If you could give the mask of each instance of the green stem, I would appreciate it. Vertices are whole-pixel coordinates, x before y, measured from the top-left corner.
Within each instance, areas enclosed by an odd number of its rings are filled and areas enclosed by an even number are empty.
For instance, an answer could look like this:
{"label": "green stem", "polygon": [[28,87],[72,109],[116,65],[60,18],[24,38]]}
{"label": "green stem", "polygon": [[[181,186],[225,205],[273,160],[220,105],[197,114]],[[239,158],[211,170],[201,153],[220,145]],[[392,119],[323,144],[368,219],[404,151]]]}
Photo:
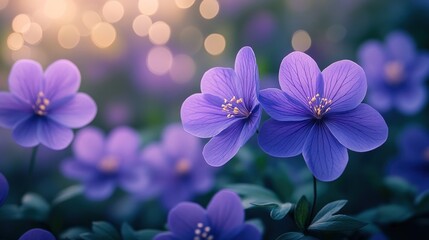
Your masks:
{"label": "green stem", "polygon": [[33,172],[36,159],[37,152],[38,150],[38,146],[35,146],[32,150],[30,161],[29,171],[29,175],[31,176]]}
{"label": "green stem", "polygon": [[311,213],[310,217],[313,218],[316,210],[317,196],[317,180],[313,175],[313,202],[312,206]]}

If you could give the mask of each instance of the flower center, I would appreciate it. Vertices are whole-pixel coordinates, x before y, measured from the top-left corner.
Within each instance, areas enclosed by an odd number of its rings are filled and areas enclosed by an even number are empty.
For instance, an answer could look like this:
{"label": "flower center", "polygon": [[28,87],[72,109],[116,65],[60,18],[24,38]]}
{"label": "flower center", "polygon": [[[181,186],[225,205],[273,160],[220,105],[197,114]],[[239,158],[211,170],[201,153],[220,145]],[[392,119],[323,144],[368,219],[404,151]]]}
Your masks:
{"label": "flower center", "polygon": [[404,65],[397,61],[390,61],[392,62],[388,62],[384,67],[384,71],[386,78],[387,82],[392,85],[396,85],[402,82],[403,78],[404,70]]}
{"label": "flower center", "polygon": [[42,91],[40,91],[37,96],[37,98],[35,104],[33,105],[33,109],[36,115],[43,116],[47,114],[47,107],[48,107],[50,103],[49,99],[47,99]]}
{"label": "flower center", "polygon": [[177,173],[181,175],[183,175],[189,172],[191,168],[191,165],[188,159],[182,158],[184,159],[180,159],[176,164],[175,168]]}
{"label": "flower center", "polygon": [[309,107],[313,114],[317,119],[321,119],[325,113],[326,114],[329,110],[331,110],[330,106],[332,105],[332,100],[322,97],[317,93],[316,95],[312,97],[313,98],[308,97],[308,101]]}
{"label": "flower center", "polygon": [[210,240],[214,240],[214,237],[212,233],[211,235],[211,228],[210,226],[206,226],[202,223],[201,222],[197,224],[197,228],[194,231],[195,234],[193,240],[201,240],[205,239]]}
{"label": "flower center", "polygon": [[119,167],[119,162],[117,158],[113,156],[108,156],[104,158],[99,162],[98,167],[102,172],[107,173],[113,173],[117,171]]}
{"label": "flower center", "polygon": [[226,99],[224,99],[224,103],[221,105],[222,109],[222,111],[226,112],[227,116],[227,118],[240,117],[248,117],[251,113],[246,108],[244,104],[243,98],[239,98],[237,99],[234,95],[229,101]]}

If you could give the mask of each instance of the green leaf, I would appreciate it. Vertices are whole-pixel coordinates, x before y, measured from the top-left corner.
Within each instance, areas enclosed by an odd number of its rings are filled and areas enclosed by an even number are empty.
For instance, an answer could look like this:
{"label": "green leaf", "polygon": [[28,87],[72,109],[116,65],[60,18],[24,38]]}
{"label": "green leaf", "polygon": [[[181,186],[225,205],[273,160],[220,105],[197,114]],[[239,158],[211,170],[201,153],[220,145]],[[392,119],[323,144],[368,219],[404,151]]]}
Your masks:
{"label": "green leaf", "polygon": [[289,233],[285,233],[276,238],[276,240],[299,240],[304,238],[306,236],[302,233],[298,232],[287,232]]}
{"label": "green leaf", "polygon": [[304,196],[302,196],[295,207],[294,214],[295,222],[298,227],[301,231],[304,231],[306,228],[307,223],[309,216],[310,209],[310,205],[306,197]]}
{"label": "green leaf", "polygon": [[50,210],[50,206],[46,200],[40,196],[34,193],[28,193],[23,196],[22,200],[22,204],[20,209],[22,218],[26,218],[40,221],[44,221],[48,218]]}
{"label": "green leaf", "polygon": [[312,223],[317,222],[315,221],[323,220],[330,217],[336,213],[344,207],[347,202],[347,200],[339,200],[337,201],[336,201],[329,203],[322,208],[316,215],[312,221]]}
{"label": "green leaf", "polygon": [[356,216],[363,221],[370,222],[383,225],[386,224],[403,222],[412,216],[412,211],[407,207],[395,204],[391,204],[387,205],[383,205],[366,211]]}
{"label": "green leaf", "polygon": [[127,223],[123,223],[121,227],[121,233],[123,240],[137,240],[137,238],[133,228],[128,224]]}
{"label": "green leaf", "polygon": [[14,204],[7,204],[0,207],[0,219],[17,219],[21,218],[21,211],[20,207]]}
{"label": "green leaf", "polygon": [[293,205],[292,203],[285,203],[283,204],[278,205],[274,207],[273,207],[270,213],[270,217],[275,220],[280,220],[284,218],[288,213],[291,209]]}
{"label": "green leaf", "polygon": [[96,236],[104,237],[104,239],[108,240],[121,240],[121,238],[117,230],[109,223],[101,221],[97,222],[93,222],[92,226],[92,230]]}
{"label": "green leaf", "polygon": [[53,205],[57,205],[70,199],[80,195],[82,194],[84,189],[83,186],[79,185],[74,185],[69,187],[68,187],[61,191],[55,198],[52,203]]}
{"label": "green leaf", "polygon": [[226,188],[230,189],[235,192],[242,197],[242,202],[245,209],[255,206],[254,205],[253,203],[266,203],[270,202],[275,203],[281,203],[276,195],[271,191],[263,187],[257,185],[245,184],[233,184],[235,185],[230,185]]}
{"label": "green leaf", "polygon": [[161,233],[163,232],[158,230],[146,229],[148,230],[144,230],[136,231],[135,233],[138,240],[150,240],[154,239],[157,234]]}
{"label": "green leaf", "polygon": [[402,201],[409,202],[413,200],[416,193],[416,188],[403,179],[398,177],[386,177],[384,181],[384,185],[390,193],[394,195],[397,199]]}
{"label": "green leaf", "polygon": [[346,215],[342,215],[340,214],[338,215],[331,216],[327,218],[321,219],[311,224],[308,228],[308,230],[317,231],[332,231],[343,232],[354,231],[359,229],[368,224],[352,217]]}
{"label": "green leaf", "polygon": [[420,214],[427,213],[429,212],[429,191],[425,191],[416,197],[415,202],[415,206],[416,212]]}

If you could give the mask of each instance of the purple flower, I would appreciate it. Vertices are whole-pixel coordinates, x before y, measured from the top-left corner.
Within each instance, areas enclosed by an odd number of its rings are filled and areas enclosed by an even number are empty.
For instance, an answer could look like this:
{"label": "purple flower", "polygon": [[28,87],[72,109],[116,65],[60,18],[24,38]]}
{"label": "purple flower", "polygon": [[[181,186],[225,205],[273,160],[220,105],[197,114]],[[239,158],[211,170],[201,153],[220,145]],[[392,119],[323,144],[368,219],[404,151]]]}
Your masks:
{"label": "purple flower", "polygon": [[160,234],[155,237],[155,240],[176,240],[201,239],[213,240],[217,239],[228,240],[256,240],[261,239],[261,234],[257,228],[250,224],[244,223],[244,211],[239,196],[233,192],[226,190],[222,190],[213,197],[206,210],[199,205],[194,203],[186,202],[181,203],[174,208],[169,212],[167,225],[170,232]]}
{"label": "purple flower", "polygon": [[160,197],[163,204],[168,210],[181,201],[190,200],[195,194],[207,192],[213,186],[214,180],[214,169],[206,164],[203,159],[202,153],[202,146],[199,139],[185,132],[180,124],[174,124],[167,127],[163,133],[161,142],[151,144],[144,149],[142,153],[142,160],[151,167],[157,190],[161,195]]}
{"label": "purple flower", "polygon": [[76,66],[68,60],[59,60],[53,63],[43,72],[42,67],[37,62],[30,60],[19,60],[13,66],[9,78],[9,83],[10,93],[0,92],[0,126],[11,129],[13,137],[18,144],[25,147],[34,147],[40,143],[49,148],[57,150],[66,148],[71,142],[73,138],[73,132],[70,128],[80,128],[92,121],[96,113],[96,105],[92,98],[83,93],[76,93],[80,85],[80,73]]}
{"label": "purple flower", "polygon": [[255,132],[260,121],[261,112],[257,98],[257,93],[259,89],[258,69],[256,63],[255,55],[250,47],[244,47],[238,52],[235,63],[235,70],[230,68],[212,68],[205,73],[201,81],[201,93],[191,95],[184,102],[181,109],[181,117],[184,129],[188,132],[198,137],[205,138],[212,138],[205,146],[203,150],[203,155],[208,164],[215,166],[221,166],[230,160]]}
{"label": "purple flower", "polygon": [[359,56],[360,62],[366,73],[368,78],[369,89],[368,96],[368,101],[377,109],[384,112],[394,108],[405,114],[413,114],[419,111],[424,105],[426,101],[426,91],[424,86],[424,82],[429,74],[429,54],[418,52],[411,37],[406,33],[397,31],[388,35],[384,44],[379,41],[371,40],[363,44],[359,51]]}
{"label": "purple flower", "polygon": [[35,229],[31,229],[24,233],[18,240],[55,240],[56,238],[49,232],[43,229],[37,228],[33,228]]}
{"label": "purple flower", "polygon": [[304,53],[294,52],[285,57],[280,65],[279,80],[281,90],[272,88],[261,90],[259,99],[263,107],[272,119],[265,122],[260,131],[258,138],[259,143],[262,149],[269,154],[276,157],[290,157],[302,154],[307,165],[315,177],[322,181],[331,181],[336,179],[343,173],[348,161],[347,148],[359,152],[369,151],[383,144],[387,138],[388,128],[383,118],[378,112],[368,105],[361,103],[365,95],[367,85],[364,70],[352,61],[344,60],[333,63],[321,72],[313,59]]}
{"label": "purple flower", "polygon": [[0,172],[0,206],[2,206],[6,200],[8,195],[9,189],[9,185],[7,180],[4,175]]}
{"label": "purple flower", "polygon": [[82,182],[85,189],[85,194],[89,199],[96,200],[102,200],[108,198],[113,192],[117,185],[123,189],[131,193],[135,193],[143,191],[149,186],[150,182],[146,168],[139,162],[139,155],[140,137],[135,131],[127,127],[119,127],[114,129],[106,138],[98,128],[88,127],[78,132],[73,145],[74,158],[66,160],[61,167],[63,174],[68,177]]}
{"label": "purple flower", "polygon": [[388,166],[388,171],[389,175],[401,177],[417,187],[420,193],[429,189],[429,132],[421,127],[413,126],[407,128],[398,138],[397,144],[399,149],[399,154]]}

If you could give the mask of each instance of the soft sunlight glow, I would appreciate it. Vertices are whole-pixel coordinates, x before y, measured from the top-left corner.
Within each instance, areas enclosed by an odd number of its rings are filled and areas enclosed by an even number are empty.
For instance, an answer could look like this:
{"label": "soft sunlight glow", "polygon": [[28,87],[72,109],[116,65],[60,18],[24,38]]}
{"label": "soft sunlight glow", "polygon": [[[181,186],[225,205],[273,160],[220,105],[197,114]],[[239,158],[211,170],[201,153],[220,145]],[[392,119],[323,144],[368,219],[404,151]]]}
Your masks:
{"label": "soft sunlight glow", "polygon": [[75,47],[79,42],[80,40],[80,36],[79,31],[75,26],[71,25],[66,25],[61,27],[58,33],[58,41],[61,46],[66,49],[71,49]]}
{"label": "soft sunlight glow", "polygon": [[171,52],[167,47],[163,47],[159,46],[160,47],[155,47],[150,50],[147,56],[147,66],[150,71],[154,74],[157,75],[161,75],[159,76],[166,74],[170,69],[172,65],[173,59],[172,53]]}
{"label": "soft sunlight glow", "polygon": [[29,16],[25,14],[19,14],[13,19],[12,24],[12,29],[16,32],[22,33],[26,31],[30,28],[31,21]]}
{"label": "soft sunlight glow", "polygon": [[149,29],[149,38],[153,44],[161,45],[167,43],[170,37],[171,32],[170,28],[168,24],[162,21],[158,21],[154,23],[153,23]]}
{"label": "soft sunlight glow", "polygon": [[207,52],[212,55],[218,55],[222,53],[225,49],[226,45],[226,41],[222,34],[213,33],[215,34],[211,34],[205,39],[204,44],[204,46]]}
{"label": "soft sunlight glow", "polygon": [[179,54],[174,57],[172,66],[170,70],[170,75],[173,81],[177,82],[178,83],[187,83],[191,81],[195,74],[196,70],[196,66],[195,62],[190,56],[183,54]]}
{"label": "soft sunlight glow", "polygon": [[7,44],[8,48],[15,51],[21,49],[24,43],[24,40],[21,34],[19,33],[14,32],[9,35],[7,39]]}
{"label": "soft sunlight glow", "polygon": [[65,13],[67,9],[67,2],[64,0],[46,0],[45,2],[44,9],[44,13],[48,18],[55,19],[61,18]]}
{"label": "soft sunlight glow", "polygon": [[175,0],[175,2],[177,6],[178,7],[182,9],[186,9],[191,7],[195,2],[195,0]]}
{"label": "soft sunlight glow", "polygon": [[140,15],[136,17],[133,22],[132,27],[135,33],[139,36],[143,37],[148,35],[150,27],[151,27],[152,23],[152,22],[151,18],[145,15]]}
{"label": "soft sunlight glow", "polygon": [[100,48],[106,48],[113,44],[116,38],[116,31],[114,27],[110,24],[106,22],[101,22],[96,25],[92,30],[91,35],[91,39],[96,46]]}
{"label": "soft sunlight glow", "polygon": [[141,13],[147,15],[152,15],[156,13],[159,7],[159,3],[158,0],[139,0],[138,5],[138,7]]}
{"label": "soft sunlight glow", "polygon": [[40,25],[36,23],[32,22],[34,23],[31,23],[27,31],[23,32],[23,35],[24,41],[28,43],[33,45],[39,43],[41,40],[43,35],[43,31]]}
{"label": "soft sunlight glow", "polygon": [[106,2],[103,7],[102,12],[104,17],[107,22],[114,23],[120,21],[124,15],[124,8],[121,2],[113,0]]}
{"label": "soft sunlight glow", "polygon": [[311,47],[311,38],[309,34],[306,31],[302,30],[298,30],[293,34],[291,43],[294,50],[299,51],[305,52],[306,51]]}
{"label": "soft sunlight glow", "polygon": [[206,19],[211,19],[215,17],[216,17],[219,12],[219,3],[215,0],[203,0],[200,5],[200,6],[199,10],[202,17]]}
{"label": "soft sunlight glow", "polygon": [[203,44],[204,39],[202,34],[200,30],[196,27],[192,26],[189,26],[184,29],[180,32],[179,39],[181,44],[187,51],[191,53],[195,53],[199,51],[201,48]]}
{"label": "soft sunlight glow", "polygon": [[11,56],[14,61],[18,61],[17,60],[30,58],[32,54],[30,47],[24,45],[19,50],[12,52]]}

